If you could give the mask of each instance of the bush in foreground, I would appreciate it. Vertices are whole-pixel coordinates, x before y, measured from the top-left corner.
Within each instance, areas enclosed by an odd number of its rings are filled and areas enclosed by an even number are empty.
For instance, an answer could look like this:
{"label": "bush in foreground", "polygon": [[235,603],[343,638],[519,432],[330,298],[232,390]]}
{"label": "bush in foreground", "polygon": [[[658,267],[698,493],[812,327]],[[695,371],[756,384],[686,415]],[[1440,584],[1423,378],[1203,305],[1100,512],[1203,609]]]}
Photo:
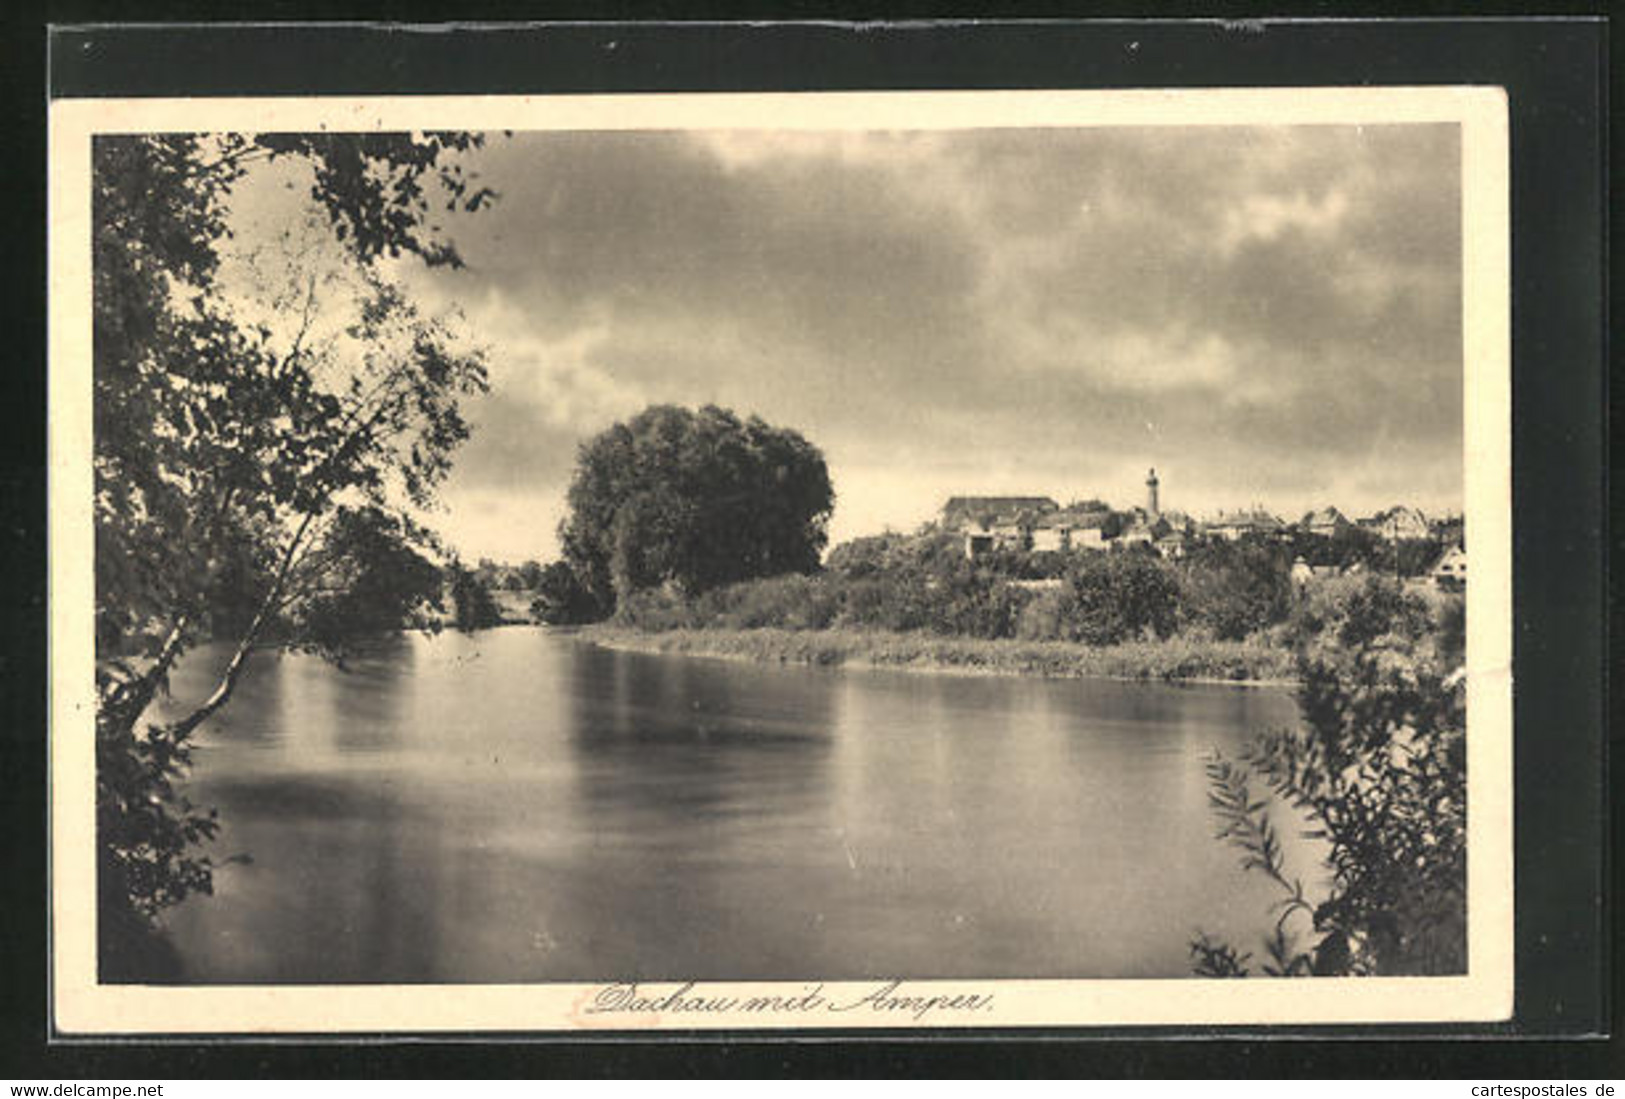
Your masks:
{"label": "bush in foreground", "polygon": [[[1242,867],[1262,873],[1281,888],[1278,915],[1265,942],[1267,975],[1455,974],[1465,971],[1466,803],[1464,684],[1453,639],[1435,626],[1421,600],[1407,596],[1392,583],[1373,579],[1343,590],[1327,608],[1326,620],[1299,656],[1302,728],[1259,735],[1235,762],[1216,756],[1209,762],[1210,801],[1224,838],[1243,852]],[[1325,896],[1313,900],[1299,879],[1289,876],[1269,797],[1260,797],[1255,782],[1309,821],[1308,835],[1324,843],[1330,886]],[[1190,944],[1198,973],[1209,976],[1246,976],[1249,955],[1202,935]]]}

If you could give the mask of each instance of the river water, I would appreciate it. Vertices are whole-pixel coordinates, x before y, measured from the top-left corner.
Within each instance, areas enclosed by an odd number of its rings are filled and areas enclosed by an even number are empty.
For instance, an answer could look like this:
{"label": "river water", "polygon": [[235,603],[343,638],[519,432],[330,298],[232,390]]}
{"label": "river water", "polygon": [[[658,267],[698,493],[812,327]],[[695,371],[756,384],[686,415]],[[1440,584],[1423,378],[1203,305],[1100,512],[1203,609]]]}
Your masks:
{"label": "river water", "polygon": [[[1290,695],[1276,690],[784,667],[609,651],[542,627],[390,637],[341,671],[309,656],[258,654],[233,701],[201,733],[189,795],[222,813],[214,857],[250,856],[216,871],[216,896],[190,899],[167,919],[188,982],[392,982],[965,977],[1144,977],[1188,974],[1188,941],[1199,928],[1255,949],[1276,893],[1212,835],[1202,755],[1236,748],[1249,733],[1297,720]],[[177,701],[206,694],[207,650],[175,674]]]}

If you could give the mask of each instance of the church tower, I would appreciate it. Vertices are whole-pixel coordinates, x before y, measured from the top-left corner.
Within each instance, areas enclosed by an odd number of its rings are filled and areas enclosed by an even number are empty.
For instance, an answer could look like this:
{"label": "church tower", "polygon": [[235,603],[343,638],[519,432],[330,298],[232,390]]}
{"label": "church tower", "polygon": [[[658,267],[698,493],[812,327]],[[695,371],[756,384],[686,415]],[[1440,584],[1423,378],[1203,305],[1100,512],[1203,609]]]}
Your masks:
{"label": "church tower", "polygon": [[1159,517],[1159,497],[1158,493],[1159,483],[1154,467],[1149,472],[1146,482],[1148,504],[1147,508],[1148,518],[1153,521]]}

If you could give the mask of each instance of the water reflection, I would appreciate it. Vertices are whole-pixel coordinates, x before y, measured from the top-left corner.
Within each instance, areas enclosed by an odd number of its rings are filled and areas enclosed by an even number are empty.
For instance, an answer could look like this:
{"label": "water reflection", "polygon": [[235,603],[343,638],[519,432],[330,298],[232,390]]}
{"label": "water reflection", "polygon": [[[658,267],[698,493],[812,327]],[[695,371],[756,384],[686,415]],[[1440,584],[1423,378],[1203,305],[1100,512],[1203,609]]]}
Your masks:
{"label": "water reflection", "polygon": [[[1295,716],[1281,692],[787,668],[609,652],[542,630],[518,629],[389,639],[340,671],[304,656],[262,659],[200,747],[193,798],[219,807],[226,825],[216,853],[250,852],[254,862],[219,871],[216,897],[187,902],[171,918],[188,980],[204,982],[456,981],[917,976],[1173,976],[1188,972],[1185,943],[1196,926],[1252,942],[1274,897],[1213,838],[1202,773],[1202,753]],[[206,691],[207,654],[177,674],[176,695]]]}

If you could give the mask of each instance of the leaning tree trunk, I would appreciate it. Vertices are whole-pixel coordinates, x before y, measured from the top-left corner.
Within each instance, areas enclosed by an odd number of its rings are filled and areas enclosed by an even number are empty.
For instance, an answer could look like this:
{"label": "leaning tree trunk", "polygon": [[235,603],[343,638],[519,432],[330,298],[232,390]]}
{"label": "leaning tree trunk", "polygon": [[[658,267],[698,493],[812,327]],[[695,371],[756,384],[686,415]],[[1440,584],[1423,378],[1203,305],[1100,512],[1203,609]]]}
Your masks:
{"label": "leaning tree trunk", "polygon": [[99,968],[105,980],[162,977],[164,943],[156,933],[158,914],[194,893],[213,893],[213,862],[196,851],[219,831],[216,811],[196,808],[179,789],[190,767],[190,735],[229,701],[247,665],[249,655],[278,608],[299,549],[316,515],[308,512],[280,558],[273,581],[213,691],[203,703],[178,721],[136,727],[180,654],[186,622],[179,619],[150,669],[111,693],[97,714],[98,943]]}

